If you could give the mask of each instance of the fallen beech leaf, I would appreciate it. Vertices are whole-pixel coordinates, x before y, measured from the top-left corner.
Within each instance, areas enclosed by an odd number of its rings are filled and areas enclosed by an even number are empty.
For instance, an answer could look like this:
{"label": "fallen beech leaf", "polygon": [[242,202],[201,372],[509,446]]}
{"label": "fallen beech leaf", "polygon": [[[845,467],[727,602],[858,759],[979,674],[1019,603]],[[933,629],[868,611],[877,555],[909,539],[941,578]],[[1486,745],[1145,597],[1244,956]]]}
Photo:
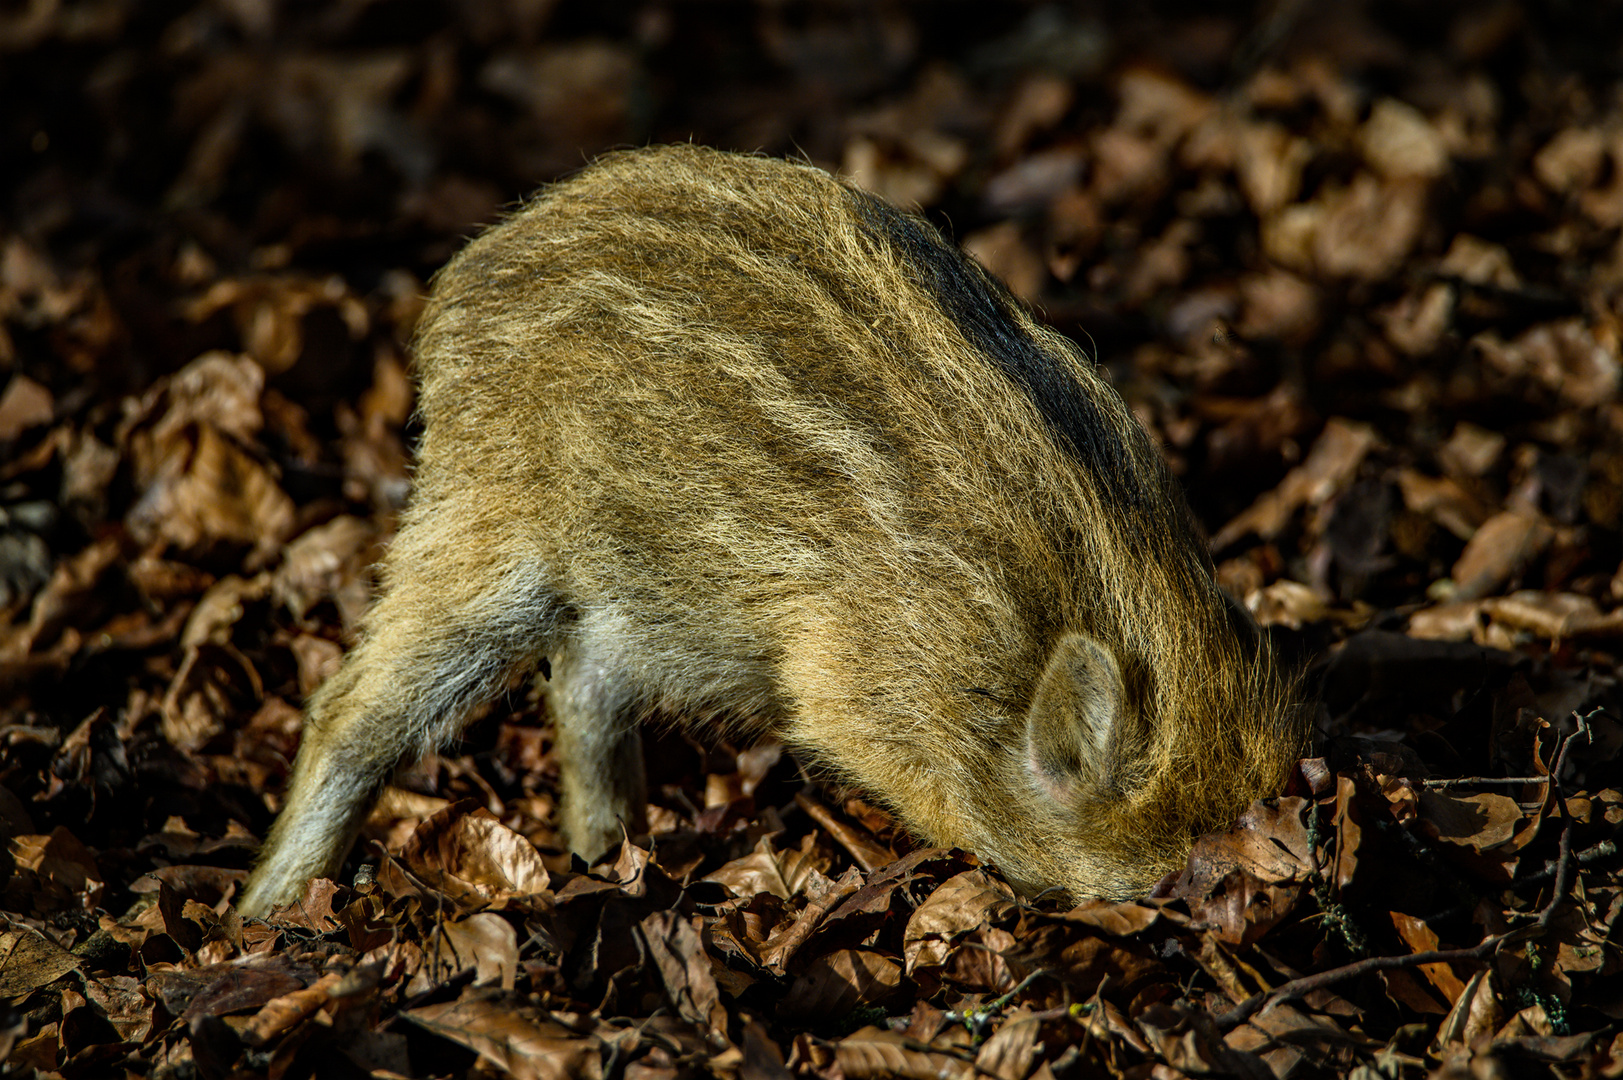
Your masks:
{"label": "fallen beech leaf", "polygon": [[1532,631],[1557,643],[1567,639],[1623,636],[1623,609],[1603,614],[1593,599],[1583,595],[1568,593],[1549,593],[1523,589],[1507,597],[1490,599],[1482,601],[1482,608],[1495,621],[1517,629]]}
{"label": "fallen beech leaf", "polygon": [[401,1016],[435,1035],[479,1053],[480,1060],[518,1080],[598,1080],[602,1075],[601,1043],[595,1036],[581,1036],[550,1019],[536,1019],[516,1009],[506,1000],[473,998],[402,1011]]}
{"label": "fallen beech leaf", "polygon": [[1517,508],[1498,513],[1480,526],[1467,544],[1451,573],[1455,586],[1453,599],[1457,601],[1477,600],[1492,594],[1541,553],[1554,537],[1554,531],[1543,519],[1533,512]]}
{"label": "fallen beech leaf", "polygon": [[327,1003],[344,977],[335,971],[323,976],[312,985],[280,996],[266,1003],[239,1032],[244,1043],[251,1047],[262,1047],[300,1022],[313,1015]]}
{"label": "fallen beech leaf", "polygon": [[907,974],[911,975],[919,966],[938,966],[945,962],[955,940],[989,920],[1000,920],[1013,911],[1016,905],[1013,892],[1006,884],[978,868],[956,875],[938,887],[913,913],[904,932],[904,953]]}
{"label": "fallen beech leaf", "polygon": [[1469,848],[1480,853],[1510,842],[1524,816],[1520,806],[1515,800],[1503,795],[1487,792],[1466,796],[1457,796],[1440,791],[1421,791],[1419,804],[1422,826],[1437,839]]}
{"label": "fallen beech leaf", "polygon": [[54,399],[48,389],[20,374],[13,374],[0,398],[0,443],[11,441],[27,429],[50,423],[54,414]]}
{"label": "fallen beech leaf", "polygon": [[1084,902],[1062,916],[1066,921],[1081,923],[1093,927],[1113,936],[1124,937],[1139,933],[1161,920],[1162,912],[1160,906],[1132,901],[1111,901],[1092,899]]}
{"label": "fallen beech leaf", "polygon": [[1438,265],[1439,274],[1456,277],[1473,284],[1491,286],[1504,289],[1516,289],[1522,286],[1507,249],[1466,233],[1456,235],[1444,257]]}
{"label": "fallen beech leaf", "polygon": [[772,932],[759,951],[763,966],[775,974],[784,974],[795,954],[833,908],[862,887],[862,875],[856,868],[851,868],[836,881],[832,881],[815,871],[806,888],[807,904],[793,922],[781,925]]}
{"label": "fallen beech leaf", "polygon": [[780,1005],[780,1015],[787,1018],[833,1017],[847,1015],[858,1009],[883,1005],[894,999],[902,985],[902,966],[886,956],[866,949],[843,949],[816,957],[795,980]]}
{"label": "fallen beech leaf", "polygon": [[1384,98],[1376,103],[1359,133],[1360,148],[1366,160],[1383,177],[1390,180],[1411,178],[1436,179],[1448,169],[1448,153],[1442,138],[1425,116],[1411,106],[1391,98]]}
{"label": "fallen beech leaf", "polygon": [[142,1042],[151,1034],[156,1003],[143,989],[140,980],[130,976],[108,976],[85,980],[84,990],[86,998],[113,1027],[121,1040],[129,1042]]}
{"label": "fallen beech leaf", "polygon": [[1500,1027],[1503,1012],[1493,985],[1494,980],[1490,971],[1484,970],[1476,973],[1464,986],[1448,1014],[1438,1028],[1432,1043],[1433,1053],[1455,1047],[1471,1047],[1488,1038]]}
{"label": "fallen beech leaf", "polygon": [[996,1033],[981,1046],[974,1065],[978,1074],[996,1076],[1001,1080],[1023,1080],[1031,1074],[1032,1065],[1040,1046],[1041,1021],[1017,1009],[1006,1017]]}
{"label": "fallen beech leaf", "polygon": [[727,1027],[727,1014],[720,1002],[720,994],[712,971],[711,962],[698,933],[686,919],[674,911],[656,911],[648,915],[639,926],[649,954],[659,973],[668,1000],[680,1016],[725,1042]]}
{"label": "fallen beech leaf", "polygon": [[1346,188],[1331,191],[1319,198],[1325,209],[1311,235],[1310,248],[1315,266],[1331,277],[1380,281],[1395,272],[1414,247],[1426,218],[1428,183],[1422,178],[1407,178],[1383,182],[1366,173],[1359,173]]}
{"label": "fallen beech leaf", "polygon": [[1558,193],[1571,193],[1591,187],[1599,178],[1607,162],[1607,139],[1600,130],[1586,127],[1565,127],[1535,154],[1532,162],[1534,173],[1541,182]]}
{"label": "fallen beech leaf", "polygon": [[751,854],[723,865],[703,879],[721,884],[736,896],[746,898],[761,893],[768,893],[786,900],[803,890],[811,870],[826,871],[829,865],[827,857],[813,844],[814,837],[809,837],[799,850],[778,851],[773,847],[770,837],[762,837]]}
{"label": "fallen beech leaf", "polygon": [[252,546],[260,564],[274,552],[294,523],[293,501],[282,491],[266,466],[210,424],[197,425],[190,438],[176,437],[167,444],[162,465],[126,517],[127,527],[143,544],[161,540],[180,550],[191,551],[216,540]]}
{"label": "fallen beech leaf", "polygon": [[26,926],[0,933],[0,997],[11,998],[26,994],[49,983],[79,967],[79,960],[37,931]]}
{"label": "fallen beech leaf", "polygon": [[1507,440],[1502,434],[1484,429],[1472,424],[1462,422],[1457,424],[1449,439],[1437,452],[1438,463],[1452,476],[1465,478],[1480,477],[1493,467],[1503,453]]}
{"label": "fallen beech leaf", "polygon": [[260,1009],[270,1002],[306,987],[314,973],[291,964],[284,955],[246,963],[216,965],[190,972],[174,973],[191,978],[190,985],[175,979],[163,995],[166,1008],[173,1012],[177,1003],[185,1009],[177,1014],[185,1024],[199,1016],[220,1016]]}
{"label": "fallen beech leaf", "polygon": [[316,604],[331,599],[336,605],[346,631],[353,630],[370,601],[371,588],[365,570],[376,559],[377,529],[369,522],[349,515],[340,515],[328,523],[308,530],[287,545],[271,582],[273,596],[301,623]]}
{"label": "fallen beech leaf", "polygon": [[1488,509],[1452,479],[1428,477],[1406,466],[1398,470],[1396,478],[1407,509],[1429,517],[1461,539],[1469,540],[1489,516]]}
{"label": "fallen beech leaf", "polygon": [[95,860],[88,848],[66,826],[59,826],[47,835],[16,835],[7,841],[7,847],[16,870],[29,872],[37,881],[37,890],[33,898],[34,905],[48,911],[70,906],[92,911],[98,904],[105,886]]}
{"label": "fallen beech leaf", "polygon": [[1282,625],[1292,629],[1298,629],[1328,617],[1331,612],[1327,603],[1312,587],[1298,582],[1283,579],[1253,591],[1245,597],[1245,604],[1260,626]]}
{"label": "fallen beech leaf", "polygon": [[439,968],[432,977],[447,981],[460,971],[473,967],[476,971],[476,981],[480,984],[495,982],[504,990],[512,990],[515,984],[518,964],[518,944],[513,925],[493,912],[480,912],[461,920],[440,924],[439,930],[448,949],[437,953]]}
{"label": "fallen beech leaf", "polygon": [[537,850],[526,838],[501,824],[487,809],[460,802],[434,815],[417,828],[399,857],[416,874],[461,902],[482,906],[507,900],[550,896],[550,876]]}
{"label": "fallen beech leaf", "polygon": [[879,1080],[892,1077],[925,1078],[932,1080],[968,1080],[976,1075],[973,1064],[945,1054],[933,1053],[913,1048],[905,1037],[898,1033],[870,1026],[863,1028],[840,1040],[835,1046],[835,1062],[842,1075],[850,1080]]}
{"label": "fallen beech leaf", "polygon": [[[1424,921],[1402,912],[1390,911],[1389,917],[1398,934],[1414,953],[1419,953],[1438,950],[1440,946],[1439,938]],[[1451,1006],[1464,992],[1465,986],[1447,963],[1433,963],[1420,966],[1419,970],[1442,996],[1444,1002]]]}
{"label": "fallen beech leaf", "polygon": [[1340,492],[1352,480],[1364,458],[1379,442],[1374,430],[1364,424],[1333,417],[1327,424],[1305,461],[1290,472],[1275,489],[1259,497],[1250,507],[1228,523],[1212,539],[1212,549],[1218,551],[1252,533],[1263,539],[1273,539],[1281,533],[1297,510],[1305,506],[1321,505]]}
{"label": "fallen beech leaf", "polygon": [[1623,367],[1614,335],[1600,334],[1579,317],[1558,322],[1537,324],[1509,343],[1490,330],[1472,337],[1471,343],[1487,364],[1506,374],[1532,378],[1574,405],[1587,408],[1602,405],[1615,399],[1623,376]]}

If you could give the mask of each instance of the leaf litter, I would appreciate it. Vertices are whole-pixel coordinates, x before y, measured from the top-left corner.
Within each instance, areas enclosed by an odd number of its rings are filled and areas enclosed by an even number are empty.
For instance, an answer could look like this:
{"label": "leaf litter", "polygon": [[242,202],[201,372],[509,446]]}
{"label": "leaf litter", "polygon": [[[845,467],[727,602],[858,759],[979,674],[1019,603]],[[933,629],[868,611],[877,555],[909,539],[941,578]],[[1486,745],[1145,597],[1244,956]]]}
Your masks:
{"label": "leaf litter", "polygon": [[[678,1077],[1457,1076],[1623,1074],[1618,650],[1623,631],[1622,143],[1610,61],[1617,33],[1602,17],[1527,4],[1453,5],[1418,23],[1363,5],[1289,6],[1265,24],[1231,12],[1090,16],[1053,6],[987,5],[928,28],[924,9],[765,5],[743,17],[644,3],[628,21],[542,4],[473,3],[394,32],[396,4],[319,12],[266,3],[194,4],[149,17],[116,0],[87,8],[38,3],[0,17],[0,84],[14,103],[0,193],[0,1057],[13,1075]],[[1186,483],[1224,583],[1318,689],[1317,747],[1281,792],[1210,837],[1151,896],[1121,903],[1021,897],[970,854],[921,848],[858,794],[809,786],[782,748],[704,745],[650,730],[650,830],[590,868],[559,847],[551,728],[533,690],[515,685],[460,742],[395,778],[343,874],[259,923],[231,908],[296,752],[301,702],[333,671],[371,596],[370,566],[405,500],[412,425],[406,355],[424,280],[502,202],[616,144],[684,138],[808,157],[935,218],[1055,325],[1088,343]]]}

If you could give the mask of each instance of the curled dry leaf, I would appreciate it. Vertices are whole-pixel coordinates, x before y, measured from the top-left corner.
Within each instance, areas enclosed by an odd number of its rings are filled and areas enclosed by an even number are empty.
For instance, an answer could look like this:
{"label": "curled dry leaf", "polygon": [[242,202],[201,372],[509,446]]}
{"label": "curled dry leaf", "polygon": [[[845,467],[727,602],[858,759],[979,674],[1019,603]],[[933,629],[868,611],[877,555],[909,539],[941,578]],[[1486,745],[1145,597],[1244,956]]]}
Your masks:
{"label": "curled dry leaf", "polygon": [[763,837],[750,855],[727,863],[702,879],[721,884],[736,896],[747,898],[760,893],[768,893],[785,900],[800,893],[807,886],[811,871],[825,872],[831,863],[829,857],[816,846],[811,836],[798,850],[778,850],[773,846],[771,837]]}
{"label": "curled dry leaf", "polygon": [[835,1047],[835,1063],[843,1076],[853,1080],[878,1080],[890,1077],[927,1077],[939,1080],[969,1080],[977,1074],[973,1063],[952,1055],[917,1049],[917,1044],[899,1033],[869,1026],[863,1028],[840,1040]]}
{"label": "curled dry leaf", "polygon": [[1517,507],[1497,514],[1482,524],[1472,536],[1451,572],[1454,584],[1453,599],[1460,601],[1476,600],[1492,594],[1510,580],[1549,545],[1555,535],[1553,529],[1536,513]]}
{"label": "curled dry leaf", "polygon": [[1472,343],[1487,364],[1507,375],[1529,377],[1578,407],[1595,407],[1616,399],[1623,371],[1615,335],[1600,335],[1582,319],[1575,318],[1553,323],[1540,323],[1508,343],[1491,330],[1472,337]]}
{"label": "curled dry leaf", "polygon": [[527,1015],[504,1000],[475,997],[408,1010],[400,1015],[427,1031],[476,1052],[485,1065],[517,1080],[597,1080],[602,1074],[601,1041],[592,1035],[583,1036],[556,1022]]}
{"label": "curled dry leaf", "polygon": [[1375,431],[1365,424],[1332,418],[1326,425],[1305,461],[1290,471],[1275,489],[1262,495],[1252,506],[1225,525],[1212,539],[1212,549],[1221,550],[1250,534],[1272,540],[1283,531],[1298,509],[1322,505],[1342,490],[1351,482],[1364,458],[1378,443]]}
{"label": "curled dry leaf", "polygon": [[727,1042],[727,1014],[720,1002],[720,995],[709,958],[699,934],[685,918],[673,911],[657,911],[648,915],[639,926],[649,956],[655,965],[669,1002],[678,1014],[723,1044]]}
{"label": "curled dry leaf", "polygon": [[797,976],[779,1007],[780,1015],[787,1019],[847,1016],[857,1010],[887,1005],[896,998],[903,985],[903,967],[884,954],[864,949],[841,949],[816,958]]}
{"label": "curled dry leaf", "polygon": [[481,912],[460,920],[441,923],[437,928],[445,947],[434,955],[438,969],[432,977],[441,981],[449,979],[461,971],[474,968],[476,984],[496,984],[506,991],[514,988],[518,964],[518,943],[513,926],[497,914],[490,912]]}
{"label": "curled dry leaf", "polygon": [[350,515],[340,515],[329,522],[306,531],[284,548],[281,563],[272,576],[271,586],[274,597],[296,619],[303,622],[316,604],[329,600],[335,603],[346,631],[353,631],[370,600],[370,588],[364,571],[376,560],[377,530],[370,522]]}
{"label": "curled dry leaf", "polygon": [[23,375],[17,374],[12,376],[0,398],[0,443],[9,442],[28,429],[50,423],[54,414],[54,400],[49,390]]}
{"label": "curled dry leaf", "polygon": [[21,927],[0,933],[0,997],[14,998],[56,981],[60,977],[78,968],[81,961],[33,928]]}
{"label": "curled dry leaf", "polygon": [[[460,802],[433,816],[419,826],[399,856],[412,873],[466,905],[481,907],[515,901],[550,898],[550,876],[537,850],[526,838],[501,824],[487,809]],[[414,891],[411,887],[402,885],[400,892]]]}
{"label": "curled dry leaf", "polygon": [[903,953],[906,963],[906,972],[909,976],[919,967],[940,966],[945,962],[956,940],[984,923],[1003,919],[1014,911],[1016,904],[1012,890],[1003,882],[977,868],[954,876],[935,889],[910,917],[905,931]]}

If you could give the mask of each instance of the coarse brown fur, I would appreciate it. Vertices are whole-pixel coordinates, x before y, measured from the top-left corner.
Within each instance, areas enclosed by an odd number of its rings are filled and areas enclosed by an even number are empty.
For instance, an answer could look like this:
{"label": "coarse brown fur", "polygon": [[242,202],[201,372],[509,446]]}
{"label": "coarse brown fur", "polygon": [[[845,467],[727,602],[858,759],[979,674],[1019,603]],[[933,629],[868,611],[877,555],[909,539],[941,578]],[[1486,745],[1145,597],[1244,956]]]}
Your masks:
{"label": "coarse brown fur", "polygon": [[450,739],[472,707],[545,656],[564,763],[564,828],[576,851],[599,854],[643,813],[636,722],[654,711],[704,730],[779,736],[806,759],[885,803],[922,839],[978,851],[1028,892],[1060,885],[1076,895],[1139,895],[1181,860],[1194,833],[1222,825],[1281,780],[1305,735],[1268,646],[1222,598],[1178,487],[1131,412],[1071,342],[1041,327],[1002,287],[923,224],[807,165],[674,145],[609,156],[478,237],[437,276],[416,344],[423,434],[414,500],[383,566],[383,588],[358,647],[312,701],[289,797],[240,908],[253,915],[298,895],[308,877],[335,872],[378,790],[398,767]]}

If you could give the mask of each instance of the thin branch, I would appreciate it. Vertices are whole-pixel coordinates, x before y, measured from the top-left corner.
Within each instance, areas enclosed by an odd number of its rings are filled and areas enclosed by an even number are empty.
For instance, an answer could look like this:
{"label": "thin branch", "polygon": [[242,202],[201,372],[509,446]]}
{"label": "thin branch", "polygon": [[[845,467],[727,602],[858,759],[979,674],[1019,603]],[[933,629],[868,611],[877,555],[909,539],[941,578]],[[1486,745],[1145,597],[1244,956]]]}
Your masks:
{"label": "thin branch", "polygon": [[1322,972],[1292,980],[1270,991],[1251,996],[1229,1011],[1215,1018],[1219,1029],[1227,1031],[1244,1022],[1268,1005],[1301,998],[1312,992],[1377,971],[1413,967],[1434,963],[1446,963],[1460,961],[1481,961],[1511,935],[1494,935],[1471,948],[1448,950],[1435,950],[1399,956],[1372,957]]}
{"label": "thin branch", "polygon": [[1461,786],[1510,786],[1514,785],[1543,784],[1549,781],[1549,776],[1511,777],[1496,777],[1472,776],[1421,780],[1420,785],[1424,788],[1433,790]]}

